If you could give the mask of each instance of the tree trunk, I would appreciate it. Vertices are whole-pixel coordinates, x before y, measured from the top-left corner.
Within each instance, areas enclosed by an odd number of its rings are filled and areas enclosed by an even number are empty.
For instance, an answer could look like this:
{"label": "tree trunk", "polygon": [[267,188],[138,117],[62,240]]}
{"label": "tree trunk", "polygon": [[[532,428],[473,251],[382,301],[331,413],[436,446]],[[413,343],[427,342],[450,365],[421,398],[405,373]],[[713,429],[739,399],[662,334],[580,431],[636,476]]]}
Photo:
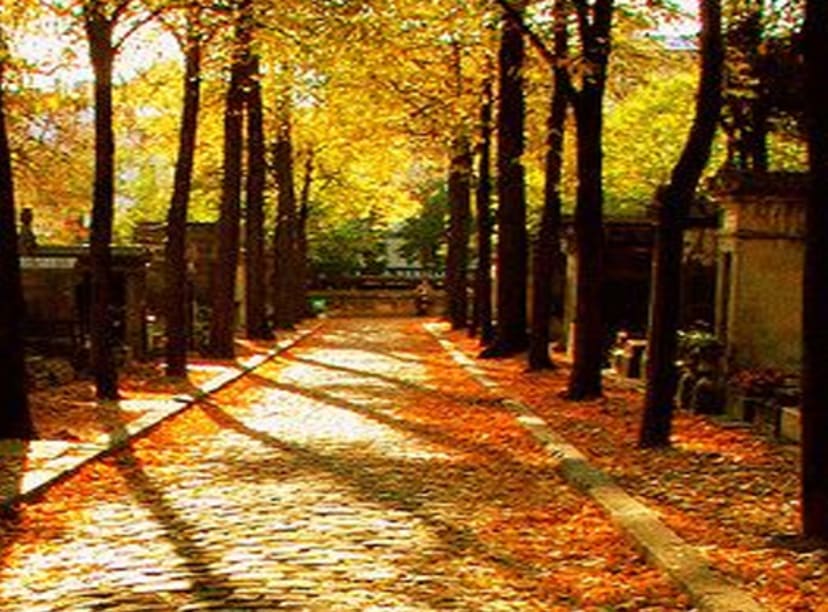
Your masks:
{"label": "tree trunk", "polygon": [[604,333],[602,311],[603,258],[604,254],[602,171],[602,87],[595,83],[586,83],[576,104],[578,185],[574,225],[577,261],[576,282],[576,308],[574,324],[573,352],[573,362],[567,394],[570,399],[581,401],[602,396],[601,372],[602,366]]}
{"label": "tree trunk", "polygon": [[[529,370],[551,369],[553,365],[549,352],[549,324],[552,314],[552,302],[553,284],[562,275],[560,251],[561,200],[560,187],[562,172],[563,154],[568,97],[564,84],[568,79],[565,66],[561,63],[554,67],[554,85],[547,128],[547,148],[545,160],[545,177],[544,206],[533,259],[533,303],[528,360]],[[568,45],[568,35],[563,3],[559,0],[555,8],[555,54],[562,61],[567,57]]]}
{"label": "tree trunk", "polygon": [[499,57],[499,79],[500,101],[498,114],[497,147],[498,236],[497,249],[497,298],[496,335],[494,343],[482,352],[481,357],[494,357],[511,355],[526,350],[528,343],[526,309],[528,252],[526,220],[525,175],[521,159],[525,147],[524,134],[525,110],[522,73],[525,49],[520,24],[506,13],[503,18]]}
{"label": "tree trunk", "polygon": [[470,333],[475,334],[479,332],[481,345],[488,346],[494,341],[495,331],[492,322],[492,280],[491,276],[492,250],[492,232],[491,195],[492,191],[491,174],[491,142],[492,136],[493,86],[491,78],[487,78],[484,84],[483,97],[480,113],[480,138],[477,185],[475,197],[477,224],[477,265],[475,273],[473,317]]}
{"label": "tree trunk", "polygon": [[166,306],[166,334],[167,338],[166,355],[166,375],[173,377],[185,377],[187,373],[187,352],[189,341],[189,299],[186,249],[187,219],[196,144],[200,98],[201,48],[198,33],[193,32],[188,37],[185,53],[185,67],[182,115],[179,131],[179,148],[174,177],[173,192],[167,218],[167,240],[165,248],[166,272],[165,276]]}
{"label": "tree trunk", "polygon": [[808,118],[807,128],[809,147],[810,186],[806,215],[806,245],[803,299],[803,371],[801,481],[802,523],[804,535],[828,541],[828,446],[825,442],[825,433],[828,429],[828,313],[826,307],[828,300],[828,200],[828,96],[824,85],[824,71],[828,61],[828,39],[824,27],[828,20],[828,5],[820,0],[806,0],[805,59]]}
{"label": "tree trunk", "polygon": [[[249,31],[244,22],[237,26],[238,48],[231,67],[230,83],[226,93],[224,119],[224,149],[222,194],[219,220],[217,230],[217,252],[214,267],[212,293],[212,307],[209,351],[211,356],[221,358],[234,358],[234,337],[236,318],[235,287],[238,262],[241,206],[240,202],[242,179],[243,115],[245,99],[244,85],[247,67],[242,51],[247,48]],[[245,7],[249,7],[249,0],[240,3],[239,10],[244,20]]]}
{"label": "tree trunk", "polygon": [[468,248],[471,216],[470,207],[470,188],[472,163],[469,140],[464,136],[459,136],[453,141],[448,182],[449,215],[448,248],[446,271],[446,288],[448,300],[448,317],[453,330],[466,328],[468,321],[467,274],[468,262]]}
{"label": "tree trunk", "polygon": [[652,280],[647,346],[647,387],[639,441],[641,447],[669,447],[671,425],[677,379],[675,364],[680,303],[683,242],[683,228],[700,178],[709,157],[721,110],[723,53],[720,0],[700,0],[700,16],[702,24],[700,47],[701,74],[696,99],[696,112],[686,144],[672,174],[668,185],[660,189],[655,198],[658,217],[653,259]]}
{"label": "tree trunk", "polygon": [[294,290],[296,286],[295,247],[296,200],[294,183],[290,119],[287,111],[283,109],[277,136],[273,149],[273,157],[274,171],[278,188],[277,217],[275,225],[274,243],[273,292],[273,302],[274,324],[277,328],[284,329],[292,328],[296,322],[296,311]]}
{"label": "tree trunk", "polygon": [[90,57],[94,72],[95,126],[95,160],[93,202],[90,237],[91,285],[91,364],[96,387],[96,396],[101,399],[118,399],[118,378],[113,349],[114,315],[111,302],[112,263],[111,246],[114,211],[114,175],[115,147],[113,129],[112,72],[115,53],[112,41],[113,23],[103,13],[99,2],[85,7],[84,20],[89,46]]}
{"label": "tree trunk", "polygon": [[247,100],[248,123],[247,127],[248,169],[246,191],[246,321],[247,338],[271,339],[273,335],[268,324],[266,308],[267,300],[266,265],[264,243],[264,195],[266,172],[265,145],[263,123],[262,94],[260,83],[259,56],[253,55],[250,59]]}
{"label": "tree trunk", "polygon": [[4,91],[5,49],[0,38],[0,285],[3,289],[3,297],[0,301],[0,408],[0,439],[31,439],[35,436],[28,405],[23,331],[24,311],[24,302],[19,261],[11,154],[6,126]]}
{"label": "tree trunk", "polygon": [[307,288],[309,275],[308,264],[308,248],[307,223],[310,210],[310,198],[314,167],[314,153],[312,149],[307,152],[302,187],[300,194],[299,211],[297,222],[297,249],[298,301],[299,310],[297,314],[297,320],[313,315],[307,297]]}
{"label": "tree trunk", "polygon": [[576,310],[574,323],[573,356],[573,363],[567,391],[568,397],[576,401],[600,397],[602,393],[601,378],[604,333],[602,311],[603,259],[604,255],[602,165],[602,110],[608,60],[613,4],[612,0],[596,0],[595,5],[577,4],[584,62],[592,67],[589,74],[584,75],[581,89],[573,101],[575,110],[577,139],[577,199],[574,222],[576,252],[578,260],[576,276]]}

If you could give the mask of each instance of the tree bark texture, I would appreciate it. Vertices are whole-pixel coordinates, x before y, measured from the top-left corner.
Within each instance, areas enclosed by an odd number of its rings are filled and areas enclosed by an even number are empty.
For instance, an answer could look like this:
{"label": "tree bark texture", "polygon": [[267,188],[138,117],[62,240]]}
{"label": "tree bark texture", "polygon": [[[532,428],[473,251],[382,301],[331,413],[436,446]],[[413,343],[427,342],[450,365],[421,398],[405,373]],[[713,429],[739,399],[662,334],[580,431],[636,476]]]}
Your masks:
{"label": "tree bark texture", "polygon": [[602,124],[602,94],[597,84],[587,84],[581,91],[576,105],[578,186],[574,225],[577,260],[576,283],[576,309],[574,321],[573,356],[573,362],[568,389],[569,399],[584,400],[600,397],[602,393],[601,376],[604,332],[602,312],[602,298],[604,243],[603,225],[602,154],[601,138]]}
{"label": "tree bark texture", "polygon": [[545,175],[544,204],[534,254],[532,271],[533,287],[532,316],[528,357],[529,370],[551,369],[554,365],[549,354],[549,325],[553,309],[552,298],[554,282],[560,281],[563,272],[562,267],[560,238],[562,201],[560,192],[566,119],[568,103],[568,93],[564,83],[569,81],[563,61],[567,57],[568,45],[567,27],[562,1],[558,0],[555,10],[555,53],[559,60],[554,69],[554,84],[547,127],[547,148],[545,158]]}
{"label": "tree bark texture", "polygon": [[806,213],[806,244],[803,301],[803,366],[802,377],[803,391],[801,421],[802,426],[801,479],[802,525],[804,535],[828,542],[828,445],[825,438],[828,427],[828,298],[828,175],[828,96],[824,84],[825,67],[828,63],[828,6],[823,0],[806,0],[805,40],[806,92],[807,97],[810,187]]}
{"label": "tree bark texture", "polygon": [[526,222],[525,173],[521,160],[525,145],[524,131],[525,111],[522,74],[525,51],[520,24],[508,14],[504,14],[499,52],[499,104],[497,122],[497,189],[498,199],[497,218],[498,230],[497,253],[497,305],[495,342],[480,355],[490,357],[511,355],[526,350],[528,343],[526,308],[528,255],[528,242]]}
{"label": "tree bark texture", "polygon": [[196,144],[200,101],[201,47],[198,34],[194,33],[188,37],[185,53],[185,69],[182,114],[179,130],[179,148],[174,175],[173,192],[167,218],[165,254],[166,268],[165,273],[166,311],[166,375],[173,377],[185,377],[187,373],[187,353],[189,342],[189,318],[190,295],[186,253],[187,219]]}
{"label": "tree bark texture", "polygon": [[[212,302],[209,351],[211,356],[221,358],[232,358],[234,354],[234,336],[236,320],[235,290],[239,251],[241,205],[243,133],[245,93],[244,89],[247,67],[241,51],[247,47],[245,40],[249,35],[249,30],[241,21],[237,28],[238,49],[232,62],[230,80],[225,99],[224,128],[223,176],[220,212],[217,230],[217,250],[213,273]],[[240,14],[245,15],[244,6],[249,4],[249,0],[240,5]]]}
{"label": "tree bark texture", "polygon": [[709,157],[722,106],[722,77],[723,53],[720,0],[700,0],[700,15],[702,26],[700,45],[700,75],[694,120],[681,155],[671,174],[669,184],[659,189],[655,199],[657,220],[652,272],[652,283],[647,343],[647,386],[644,403],[644,411],[638,443],[643,447],[660,447],[669,446],[677,376],[675,364],[680,311],[683,244],[683,228],[702,173]]}
{"label": "tree bark texture", "polygon": [[290,329],[296,322],[296,297],[294,292],[297,284],[296,277],[296,205],[290,120],[287,110],[282,109],[280,123],[273,149],[273,165],[278,189],[277,212],[274,237],[274,259],[272,288],[273,292],[272,302],[274,325],[281,329]]}
{"label": "tree bark texture", "polygon": [[448,248],[446,271],[446,287],[448,302],[448,317],[453,330],[464,329],[468,323],[467,273],[468,265],[468,249],[471,219],[470,202],[472,163],[470,145],[467,137],[459,136],[453,140],[448,182],[449,217]]}
{"label": "tree bark texture", "polygon": [[574,224],[577,260],[576,285],[576,308],[574,324],[573,355],[573,363],[567,391],[568,397],[576,401],[600,397],[602,393],[601,376],[604,334],[602,311],[602,296],[604,256],[602,167],[602,130],[603,96],[605,87],[613,6],[612,0],[597,0],[592,6],[579,3],[577,7],[583,60],[590,69],[584,76],[581,88],[573,100],[576,120],[578,185]]}
{"label": "tree bark texture", "polygon": [[297,286],[298,291],[297,298],[298,304],[297,321],[312,315],[307,295],[308,281],[309,276],[307,223],[310,211],[310,201],[314,170],[314,152],[311,148],[307,153],[305,160],[303,181],[300,193],[299,208],[297,223],[297,273],[298,277]]}
{"label": "tree bark texture", "polygon": [[492,321],[492,279],[491,275],[493,222],[491,210],[492,181],[491,174],[491,155],[493,103],[493,86],[491,78],[484,82],[483,99],[480,111],[480,142],[478,158],[478,172],[475,198],[477,237],[477,264],[475,272],[473,318],[470,334],[479,333],[481,345],[487,346],[494,342],[495,330]]}
{"label": "tree bark texture", "polygon": [[[34,437],[34,433],[27,398],[23,327],[24,315],[24,298],[22,289],[16,225],[16,214],[11,155],[7,130],[4,94],[4,58],[0,55],[0,286],[4,295],[0,302],[0,439],[29,439]],[[6,50],[0,45],[0,54]]]}
{"label": "tree bark texture", "polygon": [[90,357],[96,389],[96,396],[101,399],[118,399],[118,375],[113,350],[114,314],[111,302],[112,264],[111,247],[114,211],[114,176],[115,148],[113,128],[112,73],[115,52],[112,39],[114,23],[104,13],[100,2],[85,5],[84,19],[94,77],[95,166],[90,238],[91,286],[91,308]]}
{"label": "tree bark texture", "polygon": [[732,10],[724,44],[728,54],[725,59],[724,81],[725,85],[725,102],[728,112],[725,122],[728,135],[728,164],[742,170],[760,173],[766,173],[769,167],[768,142],[770,110],[767,77],[765,62],[766,54],[762,52],[765,9],[762,2],[748,2]]}
{"label": "tree bark texture", "polygon": [[263,119],[262,92],[260,82],[259,56],[250,54],[246,104],[248,121],[247,126],[247,171],[245,233],[246,279],[246,330],[248,338],[269,339],[273,337],[267,319],[267,270],[264,243],[264,198],[266,175],[266,158]]}

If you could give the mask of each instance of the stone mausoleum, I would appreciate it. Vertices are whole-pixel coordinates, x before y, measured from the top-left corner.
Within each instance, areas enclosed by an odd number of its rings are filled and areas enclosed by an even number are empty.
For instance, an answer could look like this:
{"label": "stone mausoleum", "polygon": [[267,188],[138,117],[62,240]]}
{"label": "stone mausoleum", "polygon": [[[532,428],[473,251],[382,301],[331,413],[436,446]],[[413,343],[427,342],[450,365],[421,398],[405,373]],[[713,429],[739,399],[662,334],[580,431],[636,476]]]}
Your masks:
{"label": "stone mausoleum", "polygon": [[804,235],[806,179],[801,174],[770,173],[764,176],[729,174],[718,178],[717,197],[721,212],[717,259],[718,279],[716,313],[716,334],[725,344],[728,370],[771,368],[793,372],[799,371],[801,361],[802,276],[804,259]]}

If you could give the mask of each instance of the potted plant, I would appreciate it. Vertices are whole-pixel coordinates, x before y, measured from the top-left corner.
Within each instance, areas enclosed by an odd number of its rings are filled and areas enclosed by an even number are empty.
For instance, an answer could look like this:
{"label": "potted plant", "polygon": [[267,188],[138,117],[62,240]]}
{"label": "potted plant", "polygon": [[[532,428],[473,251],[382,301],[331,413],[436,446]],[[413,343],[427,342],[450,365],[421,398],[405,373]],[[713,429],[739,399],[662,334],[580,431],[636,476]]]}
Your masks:
{"label": "potted plant", "polygon": [[736,402],[739,404],[737,414],[742,420],[751,421],[755,419],[763,407],[773,404],[777,391],[786,386],[787,375],[779,370],[772,368],[747,368],[736,371],[729,378],[728,384],[737,394]]}

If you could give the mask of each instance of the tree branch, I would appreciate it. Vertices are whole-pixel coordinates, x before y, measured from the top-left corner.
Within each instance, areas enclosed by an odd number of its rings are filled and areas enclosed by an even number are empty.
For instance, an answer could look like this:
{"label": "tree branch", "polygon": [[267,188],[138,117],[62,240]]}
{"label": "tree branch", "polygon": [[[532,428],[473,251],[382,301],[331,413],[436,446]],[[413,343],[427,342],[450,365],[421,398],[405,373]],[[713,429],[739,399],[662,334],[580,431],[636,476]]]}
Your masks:
{"label": "tree branch", "polygon": [[526,24],[521,13],[511,5],[508,0],[496,0],[496,3],[502,8],[504,12],[530,41],[543,58],[550,66],[554,67],[556,60],[556,56],[546,45],[539,35]]}

